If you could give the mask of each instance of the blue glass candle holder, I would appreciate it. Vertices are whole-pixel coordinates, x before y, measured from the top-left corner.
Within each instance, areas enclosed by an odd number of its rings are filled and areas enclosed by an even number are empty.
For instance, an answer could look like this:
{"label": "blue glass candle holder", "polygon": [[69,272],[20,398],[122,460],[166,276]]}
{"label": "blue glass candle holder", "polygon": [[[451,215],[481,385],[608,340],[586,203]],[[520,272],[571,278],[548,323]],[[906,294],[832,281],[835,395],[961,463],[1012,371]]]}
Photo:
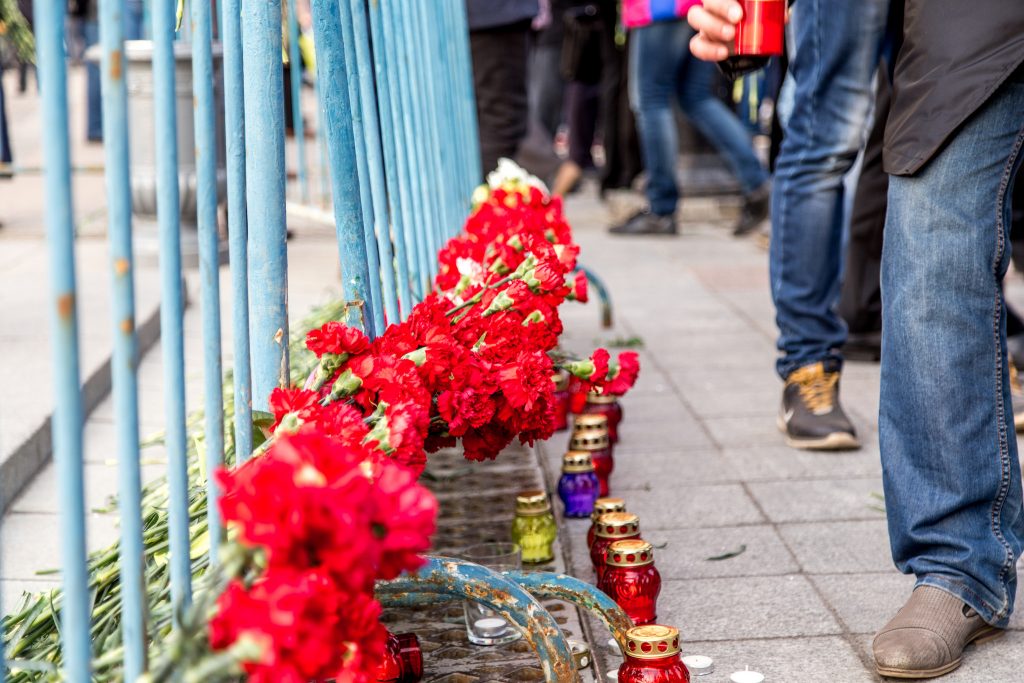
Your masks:
{"label": "blue glass candle holder", "polygon": [[558,484],[558,494],[565,507],[565,516],[572,518],[585,518],[589,517],[600,494],[600,484],[592,463],[590,453],[582,451],[570,451],[563,456],[562,475]]}

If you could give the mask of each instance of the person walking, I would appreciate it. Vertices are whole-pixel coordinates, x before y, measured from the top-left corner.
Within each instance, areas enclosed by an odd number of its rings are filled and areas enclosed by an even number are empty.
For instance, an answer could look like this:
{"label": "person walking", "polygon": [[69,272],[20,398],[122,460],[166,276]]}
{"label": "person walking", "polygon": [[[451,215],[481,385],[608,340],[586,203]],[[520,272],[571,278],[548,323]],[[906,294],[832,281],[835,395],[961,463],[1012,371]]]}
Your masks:
{"label": "person walking", "polygon": [[[978,0],[967,9],[957,0],[906,0],[902,42],[895,63],[891,109],[885,133],[884,168],[890,175],[882,266],[883,336],[879,430],[890,544],[896,568],[916,576],[916,585],[905,605],[876,635],[872,647],[878,674],[907,679],[934,678],[960,666],[965,646],[1001,635],[1013,611],[1017,584],[1016,564],[1024,547],[1024,494],[1011,414],[1010,374],[1006,346],[1006,309],[1000,284],[1009,264],[1008,231],[1012,213],[1012,192],[1024,155],[1024,4]],[[725,59],[743,9],[733,0],[705,0],[704,9],[691,11],[690,21],[700,32],[690,47],[696,55],[709,60]]]}
{"label": "person walking", "polygon": [[[840,404],[839,391],[843,358],[839,350],[846,340],[847,328],[835,309],[839,297],[843,242],[845,193],[844,177],[853,165],[863,144],[874,95],[872,80],[880,58],[889,16],[889,0],[802,0],[792,6],[789,74],[794,86],[793,108],[783,125],[783,138],[776,162],[771,212],[770,277],[779,333],[777,371],[784,384],[778,423],[788,446],[804,449],[854,449],[860,446],[854,426]],[[713,0],[690,10],[691,23],[699,27],[723,1]],[[704,54],[705,40],[700,34],[691,41],[695,54]]]}
{"label": "person walking", "polygon": [[473,74],[476,97],[482,172],[484,176],[496,168],[498,159],[514,157],[527,132],[529,115],[527,84],[531,22],[539,10],[538,0],[466,0]]}
{"label": "person walking", "polygon": [[770,199],[769,176],[753,151],[750,133],[733,111],[717,98],[714,91],[717,75],[714,65],[691,58],[687,45],[694,32],[681,18],[697,0],[674,2],[669,13],[661,14],[658,9],[666,3],[647,0],[624,0],[622,21],[631,29],[629,67],[630,103],[636,115],[643,159],[647,174],[646,194],[648,206],[622,223],[611,228],[610,233],[624,235],[673,234],[678,232],[675,214],[680,195],[676,177],[678,137],[671,101],[676,100],[687,118],[721,153],[740,183],[745,199],[742,215],[734,230],[738,234],[747,233],[767,217]]}

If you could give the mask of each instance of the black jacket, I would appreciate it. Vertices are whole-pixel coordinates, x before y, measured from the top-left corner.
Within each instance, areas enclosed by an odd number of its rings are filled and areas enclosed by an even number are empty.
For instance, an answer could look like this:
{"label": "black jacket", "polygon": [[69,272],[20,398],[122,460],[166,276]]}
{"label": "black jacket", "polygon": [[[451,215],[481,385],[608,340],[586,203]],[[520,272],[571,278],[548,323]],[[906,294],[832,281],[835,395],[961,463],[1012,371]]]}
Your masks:
{"label": "black jacket", "polygon": [[905,0],[903,41],[895,62],[892,106],[885,131],[884,164],[886,172],[897,175],[912,175],[931,159],[963,122],[972,114],[1009,78],[1021,78],[1022,72],[1017,70],[1024,62],[1024,0]]}

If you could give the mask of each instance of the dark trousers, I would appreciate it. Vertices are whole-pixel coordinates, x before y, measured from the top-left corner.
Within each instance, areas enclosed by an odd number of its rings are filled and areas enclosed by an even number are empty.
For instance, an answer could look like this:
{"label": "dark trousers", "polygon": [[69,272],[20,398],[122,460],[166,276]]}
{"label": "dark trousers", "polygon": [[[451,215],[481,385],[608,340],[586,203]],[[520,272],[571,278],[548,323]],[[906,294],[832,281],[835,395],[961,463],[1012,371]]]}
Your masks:
{"label": "dark trousers", "polygon": [[528,114],[527,75],[529,40],[529,20],[515,24],[470,32],[470,39],[477,110],[482,171],[485,176],[497,166],[498,159],[502,157],[513,158],[527,131]]}
{"label": "dark trousers", "polygon": [[874,123],[866,145],[861,173],[855,194],[849,230],[849,238],[838,312],[846,323],[851,333],[860,334],[880,332],[882,323],[882,307],[880,283],[880,274],[884,227],[887,207],[888,176],[883,169],[882,153],[885,123],[888,116],[891,98],[891,87],[888,70],[884,65],[879,70]]}
{"label": "dark trousers", "polygon": [[12,162],[12,155],[9,138],[6,110],[2,79],[3,70],[0,67],[0,163],[4,164],[8,164]]}

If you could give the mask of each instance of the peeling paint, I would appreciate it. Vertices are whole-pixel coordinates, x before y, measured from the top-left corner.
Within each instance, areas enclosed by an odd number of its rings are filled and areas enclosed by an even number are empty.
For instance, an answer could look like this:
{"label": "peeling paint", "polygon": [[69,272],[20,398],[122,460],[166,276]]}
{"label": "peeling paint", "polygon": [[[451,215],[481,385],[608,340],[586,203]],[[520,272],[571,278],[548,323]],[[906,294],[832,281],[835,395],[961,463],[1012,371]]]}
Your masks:
{"label": "peeling paint", "polygon": [[109,74],[111,79],[116,81],[120,79],[122,75],[122,54],[120,50],[111,50],[109,57]]}
{"label": "peeling paint", "polygon": [[131,267],[130,261],[127,259],[122,257],[115,260],[113,266],[115,274],[122,277],[130,271]]}

